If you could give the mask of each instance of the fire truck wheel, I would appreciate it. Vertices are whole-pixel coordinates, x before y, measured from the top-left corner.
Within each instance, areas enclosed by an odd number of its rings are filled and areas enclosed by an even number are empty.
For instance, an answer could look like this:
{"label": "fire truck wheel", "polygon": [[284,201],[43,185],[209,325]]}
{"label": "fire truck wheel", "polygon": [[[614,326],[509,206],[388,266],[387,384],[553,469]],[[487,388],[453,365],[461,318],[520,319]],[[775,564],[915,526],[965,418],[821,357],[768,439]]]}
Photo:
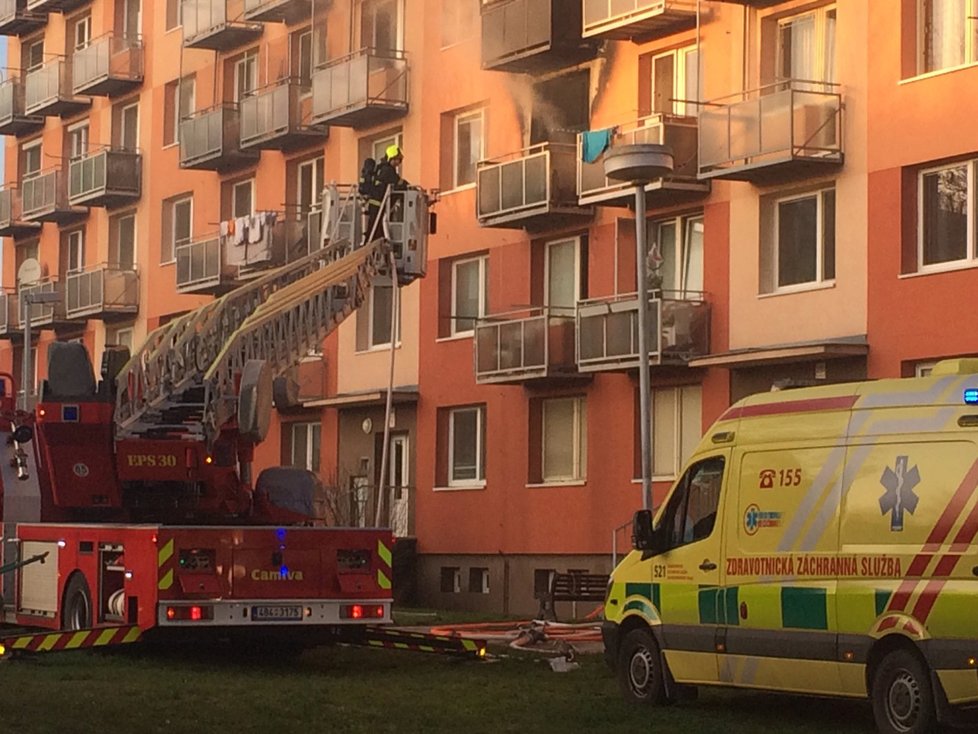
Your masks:
{"label": "fire truck wheel", "polygon": [[664,683],[664,667],[658,646],[651,632],[646,628],[631,630],[622,641],[618,661],[618,678],[620,687],[625,698],[632,703],[647,705],[661,705],[667,702]]}
{"label": "fire truck wheel", "polygon": [[84,577],[79,571],[71,576],[65,590],[62,608],[62,629],[67,630],[77,630],[90,628],[92,624],[92,615],[91,596],[88,585]]}
{"label": "fire truck wheel", "polygon": [[878,731],[882,734],[922,734],[933,731],[936,725],[936,713],[934,697],[927,667],[920,657],[907,649],[897,649],[887,654],[877,667],[873,677],[871,694],[874,716]]}

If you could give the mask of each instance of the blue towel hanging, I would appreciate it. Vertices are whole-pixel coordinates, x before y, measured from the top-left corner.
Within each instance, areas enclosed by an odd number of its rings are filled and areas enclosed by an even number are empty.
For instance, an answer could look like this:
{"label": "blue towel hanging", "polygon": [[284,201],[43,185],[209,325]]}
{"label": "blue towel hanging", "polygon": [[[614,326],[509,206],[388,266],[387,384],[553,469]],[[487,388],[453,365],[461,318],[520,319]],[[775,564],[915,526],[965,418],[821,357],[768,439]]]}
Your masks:
{"label": "blue towel hanging", "polygon": [[582,134],[582,160],[587,163],[593,163],[599,159],[606,149],[610,146],[613,128],[609,128],[604,130],[592,131],[587,131]]}

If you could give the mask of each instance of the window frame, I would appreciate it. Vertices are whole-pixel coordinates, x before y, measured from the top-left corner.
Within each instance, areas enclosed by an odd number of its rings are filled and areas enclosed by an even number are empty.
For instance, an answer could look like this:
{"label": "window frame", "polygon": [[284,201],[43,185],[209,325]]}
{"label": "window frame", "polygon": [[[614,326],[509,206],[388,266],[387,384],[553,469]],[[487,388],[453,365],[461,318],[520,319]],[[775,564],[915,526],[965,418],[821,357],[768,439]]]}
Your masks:
{"label": "window frame", "polygon": [[[325,183],[325,158],[323,154],[315,157],[297,162],[295,167],[296,185],[296,218],[302,220],[312,211],[320,208],[321,202],[317,200],[317,196],[321,196]],[[313,185],[310,202],[307,208],[303,208],[302,197],[304,190],[304,178],[307,174]],[[318,182],[318,191],[316,185]]]}
{"label": "window frame", "polygon": [[[699,105],[694,103],[699,100],[677,100],[677,92],[682,89],[682,96],[686,97],[687,87],[690,81],[688,71],[688,57],[703,53],[701,49],[694,43],[649,55],[649,77],[648,81],[649,99],[649,110],[652,116],[662,114],[690,117],[697,117],[699,113]],[[674,99],[671,110],[661,111],[655,109],[656,90],[656,61],[668,57],[673,57],[672,92],[670,97]],[[701,73],[702,62],[697,61],[698,72]]]}
{"label": "window frame", "polygon": [[[485,405],[470,405],[450,408],[448,412],[448,438],[447,442],[448,456],[447,467],[448,471],[447,480],[448,487],[455,488],[480,488],[486,486],[485,463]],[[472,479],[454,479],[455,459],[454,453],[455,445],[455,418],[458,413],[474,412],[476,416],[475,455],[476,459],[476,477]]]}
{"label": "window frame", "polygon": [[[90,139],[91,129],[89,120],[87,119],[66,126],[65,131],[67,140],[68,156],[69,160],[73,161],[84,157],[88,155],[90,148]],[[81,149],[76,152],[76,145]]]}
{"label": "window frame", "polygon": [[[672,224],[677,231],[675,256],[676,262],[673,269],[675,281],[671,283],[661,283],[660,291],[678,293],[682,299],[691,293],[697,294],[702,293],[705,283],[700,282],[700,288],[690,288],[688,282],[691,270],[692,252],[690,245],[693,227],[697,221],[703,224],[704,234],[704,241],[700,249],[699,271],[701,279],[705,277],[705,213],[700,211],[649,221],[649,235],[647,239],[650,249],[656,253],[664,265],[665,261],[662,244],[661,229],[665,226]],[[649,275],[653,274],[653,270],[649,270]]]}
{"label": "window frame", "polygon": [[570,307],[556,306],[552,308],[571,311],[571,313],[551,314],[549,315],[563,315],[572,316],[577,303],[581,300],[581,281],[582,277],[581,256],[582,249],[580,235],[552,240],[545,243],[544,257],[543,290],[543,296],[544,306],[549,314],[551,307],[550,279],[551,259],[551,252],[552,248],[572,243],[574,247],[574,283],[575,305]]}
{"label": "window frame", "polygon": [[[109,257],[109,264],[120,269],[124,269],[121,257],[121,245],[122,221],[132,219],[132,270],[136,269],[138,261],[138,224],[136,211],[132,210],[114,215],[110,218]],[[112,259],[113,254],[117,257]]]}
{"label": "window frame", "polygon": [[[449,337],[470,337],[474,335],[476,323],[487,315],[488,309],[488,272],[489,258],[488,254],[482,254],[477,256],[462,258],[452,261],[451,266],[451,287],[450,322]],[[457,310],[458,267],[478,262],[479,305],[478,313],[473,320],[473,329],[457,329],[459,319],[469,317],[459,317]]]}
{"label": "window frame", "polygon": [[107,330],[106,335],[106,344],[111,344],[117,346],[126,346],[119,344],[119,336],[128,333],[129,339],[129,346],[131,353],[134,349],[134,325],[129,325]]}
{"label": "window frame", "polygon": [[[233,86],[232,103],[239,104],[244,98],[253,94],[259,87],[259,53],[257,49],[247,49],[233,63]],[[242,82],[250,82],[250,86],[242,89]],[[243,79],[246,72],[250,75],[250,79]]]}
{"label": "window frame", "polygon": [[[696,417],[700,426],[700,434],[702,434],[703,410],[703,390],[701,384],[689,384],[687,385],[665,386],[654,388],[650,396],[650,408],[655,428],[653,435],[650,439],[653,460],[652,473],[652,481],[675,481],[685,464],[696,448],[697,439],[689,446],[685,445],[683,426],[686,410],[686,392],[699,390],[699,413]],[[655,412],[655,395],[672,392],[675,397],[675,408],[672,418],[672,424],[669,429],[673,438],[674,453],[672,458],[673,464],[669,472],[663,472],[658,468],[659,462],[654,461],[656,455],[655,436],[662,431],[662,424]],[[637,450],[641,450],[640,438],[636,444]]]}
{"label": "window frame", "polygon": [[[540,408],[540,477],[542,485],[561,484],[580,484],[587,481],[587,455],[588,451],[587,430],[587,398],[581,394],[571,396],[559,396],[541,399]],[[547,475],[547,444],[548,404],[571,401],[573,405],[572,418],[572,442],[571,475]]]}
{"label": "window frame", "polygon": [[[254,216],[257,210],[256,203],[256,179],[252,177],[247,179],[242,180],[231,183],[230,200],[231,209],[230,214],[231,219]],[[246,213],[242,214],[237,212],[237,193],[240,188],[247,186],[249,190],[249,198],[250,210]]]}
{"label": "window frame", "polygon": [[[405,24],[405,9],[403,0],[359,0],[355,11],[356,37],[359,41],[359,48],[373,48],[379,52],[388,51],[400,51],[404,50]],[[389,49],[382,49],[377,46],[373,38],[369,44],[364,40],[364,11],[368,8],[381,6],[386,3],[392,3],[395,7],[395,48]],[[371,25],[375,30],[376,24],[374,19]]]}
{"label": "window frame", "polygon": [[942,66],[927,70],[927,22],[924,4],[929,0],[916,0],[915,8],[916,14],[916,50],[914,68],[918,76],[940,73],[973,65],[978,63],[978,29],[972,27],[969,34],[969,22],[978,24],[978,0],[966,0],[964,24],[964,59],[962,63],[950,66]]}
{"label": "window frame", "polygon": [[[714,534],[718,532],[720,515],[719,509],[723,492],[723,484],[729,463],[727,457],[723,453],[702,457],[688,467],[680,476],[673,490],[669,493],[655,527],[657,532],[668,533],[667,540],[669,541],[663,553],[667,553],[683,547],[710,539]],[[674,543],[673,532],[677,513],[681,511],[684,529],[689,509],[689,486],[692,478],[699,469],[705,465],[717,461],[721,463],[720,483],[718,488],[714,513],[714,520],[709,533],[703,537],[686,540],[685,537]],[[677,509],[673,512],[674,502],[682,505],[681,510]],[[667,524],[673,525],[672,529],[667,529]]]}
{"label": "window frame", "polygon": [[[828,18],[831,12],[835,14],[835,23],[833,33],[837,32],[838,24],[838,12],[836,3],[830,3],[799,12],[787,14],[778,18],[776,22],[774,50],[775,55],[774,72],[776,82],[781,83],[792,81],[807,82],[817,89],[822,86],[836,84],[838,71],[835,58],[829,59],[828,26]],[[782,31],[788,24],[810,15],[814,21],[814,58],[811,63],[817,70],[815,79],[801,79],[793,75],[784,75],[784,55]],[[831,51],[837,55],[837,38],[833,35]]]}
{"label": "window frame", "polygon": [[[322,466],[321,456],[322,440],[322,421],[296,421],[290,423],[289,431],[290,465],[295,468],[300,468],[318,474]],[[305,429],[305,463],[301,465],[296,464],[296,435],[299,428]],[[319,443],[315,442],[314,437],[318,431]]]}
{"label": "window frame", "polygon": [[[772,216],[773,224],[771,261],[772,267],[771,275],[773,280],[771,290],[762,295],[784,294],[824,287],[835,283],[837,277],[824,278],[825,252],[824,199],[826,193],[831,191],[835,195],[837,188],[833,185],[777,197],[772,200]],[[785,285],[780,285],[780,270],[781,244],[780,229],[782,204],[799,201],[812,198],[816,199],[816,229],[815,233],[816,247],[815,280]],[[836,232],[838,214],[836,209]]]}
{"label": "window frame", "polygon": [[[19,163],[23,168],[20,174],[20,179],[27,179],[39,175],[43,169],[42,139],[38,138],[21,144],[20,149]],[[37,166],[31,170],[27,170],[27,164],[30,157],[37,150]]]}
{"label": "window frame", "polygon": [[[455,114],[453,121],[452,164],[452,190],[456,191],[475,187],[478,179],[478,172],[477,163],[485,158],[486,154],[485,137],[486,122],[485,108],[481,107],[473,110],[472,109]],[[472,180],[465,182],[460,182],[459,169],[460,161],[459,157],[460,129],[463,125],[468,125],[471,132],[471,124],[478,120],[479,138],[478,154]]]}
{"label": "window frame", "polygon": [[[66,274],[76,274],[84,271],[85,265],[85,232],[84,228],[79,228],[65,233],[66,255]],[[72,252],[73,246],[77,248],[77,258],[72,257]],[[77,259],[77,262],[73,262],[73,259]]]}
{"label": "window frame", "polygon": [[[176,247],[193,241],[193,220],[194,198],[193,193],[180,195],[164,201],[164,208],[169,210],[163,215],[169,217],[168,245],[170,249],[171,259],[164,259],[161,249],[161,265],[172,264],[176,262]],[[183,204],[189,204],[189,235],[185,240],[177,238],[177,209]]]}
{"label": "window frame", "polygon": [[[978,192],[978,159],[970,159],[919,169],[917,176],[917,243],[916,252],[917,262],[916,273],[928,273],[943,272],[978,265]],[[925,207],[924,180],[925,176],[962,166],[967,166],[966,223],[966,257],[959,259],[930,264],[926,264],[924,259],[925,237],[924,225],[925,219]]]}

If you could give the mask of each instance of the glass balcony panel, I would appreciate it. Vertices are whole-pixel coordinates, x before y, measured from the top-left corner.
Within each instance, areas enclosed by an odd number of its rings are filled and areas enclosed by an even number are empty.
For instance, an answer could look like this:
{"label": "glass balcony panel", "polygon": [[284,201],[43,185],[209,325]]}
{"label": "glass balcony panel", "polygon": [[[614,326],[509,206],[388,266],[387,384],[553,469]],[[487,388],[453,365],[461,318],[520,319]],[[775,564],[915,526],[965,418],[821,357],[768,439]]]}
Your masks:
{"label": "glass balcony panel", "polygon": [[525,165],[522,159],[502,165],[501,170],[501,178],[502,210],[511,210],[521,208],[525,205],[527,198],[525,191]]}
{"label": "glass balcony panel", "polygon": [[363,49],[355,53],[330,62],[316,70],[312,76],[312,122],[351,126],[357,126],[386,121],[407,112],[407,59],[401,51],[392,50]]}
{"label": "glass balcony panel", "polygon": [[126,91],[143,80],[143,51],[142,42],[137,38],[130,38],[120,35],[110,34],[94,40],[86,47],[75,52],[72,58],[72,88],[75,93],[102,95],[111,95]]}

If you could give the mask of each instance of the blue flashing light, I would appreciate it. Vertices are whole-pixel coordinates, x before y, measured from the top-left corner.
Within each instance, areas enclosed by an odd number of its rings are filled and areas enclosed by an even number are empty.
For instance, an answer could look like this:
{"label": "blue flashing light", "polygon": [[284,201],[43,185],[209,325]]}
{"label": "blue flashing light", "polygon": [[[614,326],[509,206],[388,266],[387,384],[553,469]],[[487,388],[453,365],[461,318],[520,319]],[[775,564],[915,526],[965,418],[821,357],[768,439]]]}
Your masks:
{"label": "blue flashing light", "polygon": [[287,566],[283,564],[280,568],[280,576],[283,578],[287,578],[289,573]]}
{"label": "blue flashing light", "polygon": [[62,405],[62,420],[65,422],[79,422],[79,405]]}
{"label": "blue flashing light", "polygon": [[276,528],[276,536],[280,543],[284,542],[285,538],[286,532],[285,528]]}
{"label": "blue flashing light", "polygon": [[964,402],[969,405],[978,405],[978,388],[969,388],[964,390]]}

